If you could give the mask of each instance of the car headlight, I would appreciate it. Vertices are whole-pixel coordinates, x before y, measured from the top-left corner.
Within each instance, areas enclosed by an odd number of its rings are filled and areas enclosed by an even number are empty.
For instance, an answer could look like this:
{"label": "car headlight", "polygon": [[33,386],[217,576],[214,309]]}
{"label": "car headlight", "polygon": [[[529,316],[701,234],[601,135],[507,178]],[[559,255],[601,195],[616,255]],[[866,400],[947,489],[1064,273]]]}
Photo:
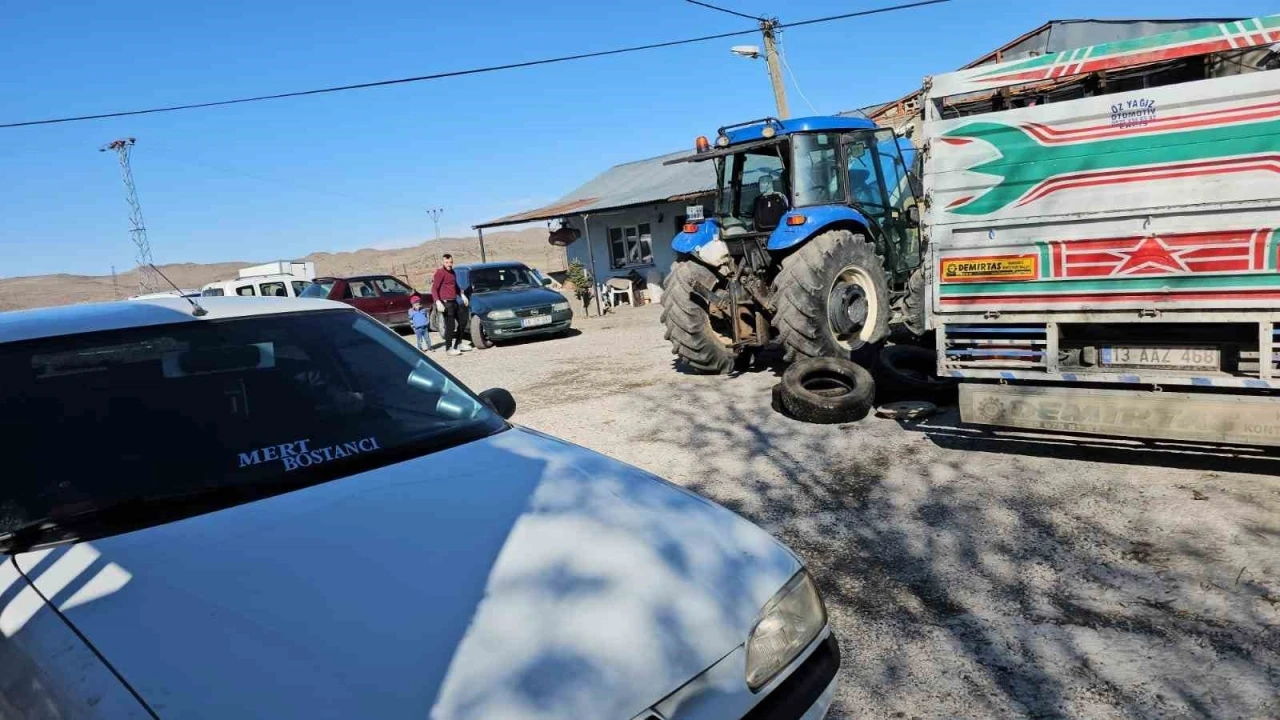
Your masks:
{"label": "car headlight", "polygon": [[487,317],[494,320],[503,319],[510,319],[515,317],[514,311],[509,309],[502,309],[498,310],[492,310],[487,313]]}
{"label": "car headlight", "polygon": [[559,312],[568,311],[570,308],[570,304],[567,302],[559,302],[555,303],[551,306],[553,312]]}
{"label": "car headlight", "polygon": [[746,652],[746,681],[751,691],[755,692],[768,683],[816,638],[828,621],[825,607],[816,587],[806,572],[802,569],[764,606],[748,638]]}

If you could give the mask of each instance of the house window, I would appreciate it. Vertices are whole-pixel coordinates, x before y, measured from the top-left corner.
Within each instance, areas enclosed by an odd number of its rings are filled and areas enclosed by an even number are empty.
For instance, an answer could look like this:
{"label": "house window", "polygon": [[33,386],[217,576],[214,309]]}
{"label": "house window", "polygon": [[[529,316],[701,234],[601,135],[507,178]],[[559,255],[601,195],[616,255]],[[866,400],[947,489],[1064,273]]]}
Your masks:
{"label": "house window", "polygon": [[608,233],[610,244],[611,264],[614,269],[653,265],[652,246],[650,224],[642,223],[637,225],[609,228]]}

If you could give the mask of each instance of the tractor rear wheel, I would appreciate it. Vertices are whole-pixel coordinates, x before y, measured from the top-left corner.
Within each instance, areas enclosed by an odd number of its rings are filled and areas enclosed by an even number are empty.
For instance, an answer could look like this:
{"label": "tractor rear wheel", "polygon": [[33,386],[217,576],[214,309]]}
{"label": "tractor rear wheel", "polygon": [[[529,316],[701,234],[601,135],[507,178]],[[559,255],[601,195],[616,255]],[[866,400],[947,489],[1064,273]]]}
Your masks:
{"label": "tractor rear wheel", "polygon": [[673,352],[692,370],[701,374],[729,374],[734,368],[737,355],[732,346],[732,328],[727,318],[720,318],[710,309],[700,293],[695,291],[695,286],[707,291],[714,289],[718,282],[716,275],[708,268],[692,260],[676,260],[664,284],[661,302],[663,309],[661,320],[666,329],[665,338],[671,342]]}
{"label": "tractor rear wheel", "polygon": [[888,285],[881,258],[863,235],[846,230],[830,230],[815,237],[786,259],[773,284],[774,322],[789,362],[818,357],[856,358],[878,344],[888,335],[890,310]]}

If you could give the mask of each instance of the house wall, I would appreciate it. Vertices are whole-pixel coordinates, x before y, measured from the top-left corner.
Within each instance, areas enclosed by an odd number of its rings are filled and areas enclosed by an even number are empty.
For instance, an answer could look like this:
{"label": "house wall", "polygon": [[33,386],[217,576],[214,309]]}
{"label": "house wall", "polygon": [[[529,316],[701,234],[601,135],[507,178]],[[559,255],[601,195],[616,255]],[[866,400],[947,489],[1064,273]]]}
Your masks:
{"label": "house wall", "polygon": [[[591,214],[588,219],[592,253],[587,248],[587,229],[584,225],[582,216],[571,216],[568,223],[582,234],[567,249],[568,262],[580,261],[588,271],[592,271],[592,255],[594,255],[594,273],[597,286],[610,277],[625,277],[635,269],[651,284],[660,284],[665,278],[675,257],[670,245],[677,232],[677,218],[685,215],[687,206],[698,202],[663,203],[607,213]],[[642,224],[650,224],[653,264],[633,267],[614,268],[611,256],[608,228]],[[710,199],[702,202],[710,216]]]}

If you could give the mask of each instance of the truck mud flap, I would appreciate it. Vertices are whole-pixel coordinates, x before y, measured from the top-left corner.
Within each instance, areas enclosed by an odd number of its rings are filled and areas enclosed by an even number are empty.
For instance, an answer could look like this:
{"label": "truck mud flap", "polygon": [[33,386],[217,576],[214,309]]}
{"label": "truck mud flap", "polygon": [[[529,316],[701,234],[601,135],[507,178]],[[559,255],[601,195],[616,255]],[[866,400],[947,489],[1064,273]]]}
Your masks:
{"label": "truck mud flap", "polygon": [[963,422],[1053,432],[1082,433],[1132,438],[1177,440],[1211,444],[1232,444],[1280,447],[1280,397],[1236,396],[1213,394],[1133,391],[962,383],[958,400]]}

